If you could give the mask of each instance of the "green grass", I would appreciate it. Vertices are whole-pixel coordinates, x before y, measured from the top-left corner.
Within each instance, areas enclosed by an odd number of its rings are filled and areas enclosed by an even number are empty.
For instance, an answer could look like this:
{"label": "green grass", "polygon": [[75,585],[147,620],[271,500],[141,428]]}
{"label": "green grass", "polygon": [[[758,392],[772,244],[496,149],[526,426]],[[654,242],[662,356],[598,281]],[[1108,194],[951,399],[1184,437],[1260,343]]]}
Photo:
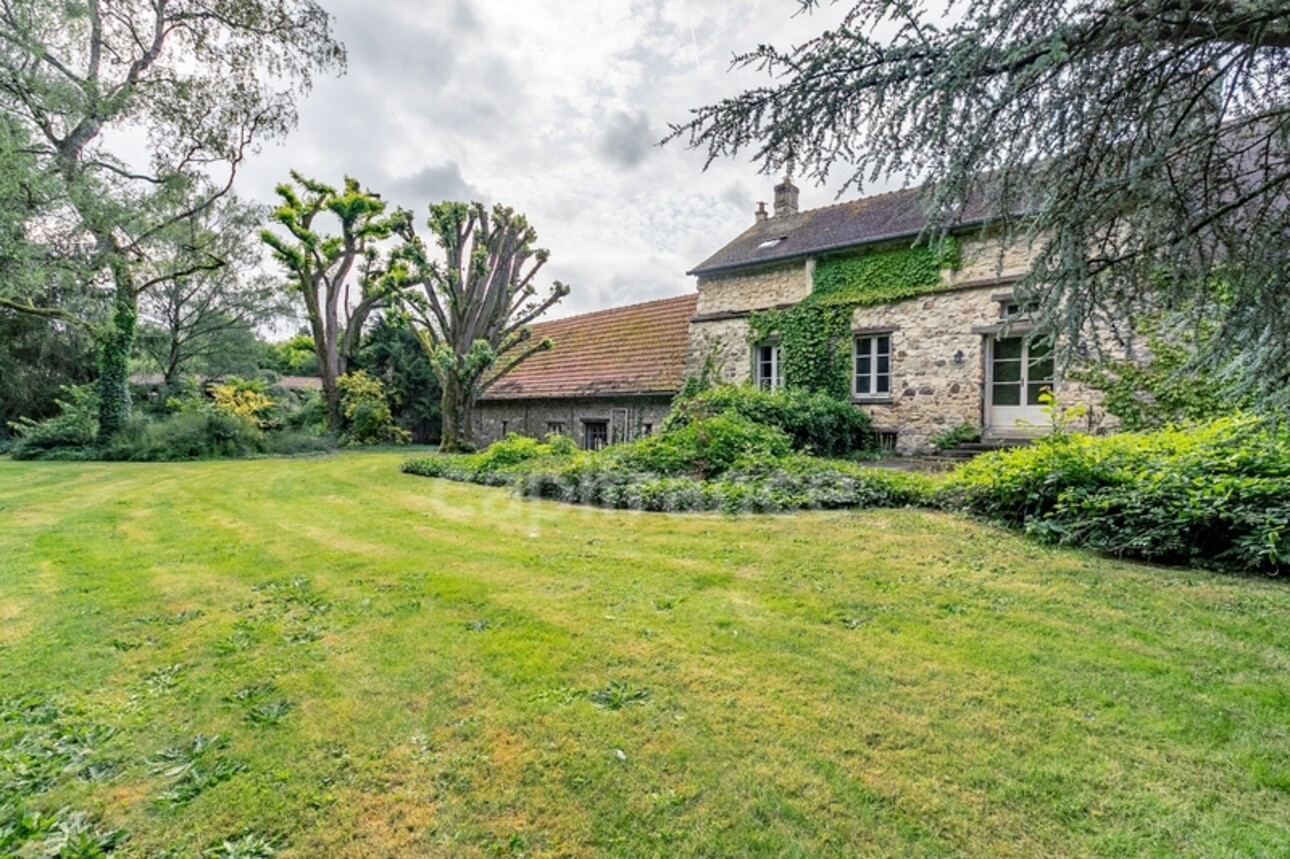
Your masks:
{"label": "green grass", "polygon": [[97,829],[129,832],[117,855],[194,857],[226,840],[279,845],[286,856],[1266,856],[1290,854],[1290,594],[1285,583],[1148,567],[1046,548],[957,518],[912,510],[740,517],[624,513],[517,500],[505,491],[398,474],[402,451],[301,460],[153,465],[0,463],[0,796],[48,813],[64,807],[92,814]]}

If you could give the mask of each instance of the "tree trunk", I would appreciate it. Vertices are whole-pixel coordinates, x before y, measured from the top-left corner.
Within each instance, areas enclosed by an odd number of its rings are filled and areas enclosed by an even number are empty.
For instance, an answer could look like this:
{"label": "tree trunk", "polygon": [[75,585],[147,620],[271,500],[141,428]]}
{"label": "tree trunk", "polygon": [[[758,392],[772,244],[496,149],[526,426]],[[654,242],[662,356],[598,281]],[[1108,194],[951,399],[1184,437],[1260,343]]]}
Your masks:
{"label": "tree trunk", "polygon": [[443,389],[441,404],[442,425],[440,451],[449,453],[470,452],[475,449],[473,442],[473,412],[474,398],[471,386],[464,384],[453,375],[445,373],[440,378]]}
{"label": "tree trunk", "polygon": [[138,311],[138,302],[126,262],[118,259],[111,264],[116,283],[112,321],[99,335],[99,441],[105,441],[121,429],[130,416],[131,406],[128,385],[128,362],[135,340]]}

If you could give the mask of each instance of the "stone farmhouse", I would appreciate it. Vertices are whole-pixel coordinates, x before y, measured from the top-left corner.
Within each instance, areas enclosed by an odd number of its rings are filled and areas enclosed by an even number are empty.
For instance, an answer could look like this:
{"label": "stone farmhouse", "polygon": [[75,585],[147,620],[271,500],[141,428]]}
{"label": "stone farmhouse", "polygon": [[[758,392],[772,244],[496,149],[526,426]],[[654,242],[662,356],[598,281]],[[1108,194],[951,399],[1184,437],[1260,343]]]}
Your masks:
{"label": "stone farmhouse", "polygon": [[[873,255],[909,250],[925,225],[918,189],[908,189],[800,212],[798,189],[787,178],[775,188],[773,213],[760,204],[754,224],[688,273],[696,277],[698,293],[536,325],[534,335],[553,338],[557,347],[532,359],[495,387],[481,404],[479,441],[487,443],[510,431],[533,435],[564,431],[588,448],[630,439],[656,429],[686,377],[708,369],[723,381],[775,388],[783,384],[783,344],[773,331],[758,340],[753,321],[760,313],[794,307],[822,290],[822,273]],[[982,230],[982,213],[968,210],[956,230],[956,256],[910,296],[850,304],[850,393],[853,403],[870,414],[883,445],[903,454],[927,452],[934,434],[965,423],[981,428],[984,438],[1003,439],[1037,433],[1049,420],[1041,408],[1040,393],[1053,389],[1064,405],[1086,405],[1089,430],[1099,421],[1096,392],[1059,376],[1047,346],[1026,341],[1033,328],[1012,289],[1028,268],[1024,250],[1002,248]]]}

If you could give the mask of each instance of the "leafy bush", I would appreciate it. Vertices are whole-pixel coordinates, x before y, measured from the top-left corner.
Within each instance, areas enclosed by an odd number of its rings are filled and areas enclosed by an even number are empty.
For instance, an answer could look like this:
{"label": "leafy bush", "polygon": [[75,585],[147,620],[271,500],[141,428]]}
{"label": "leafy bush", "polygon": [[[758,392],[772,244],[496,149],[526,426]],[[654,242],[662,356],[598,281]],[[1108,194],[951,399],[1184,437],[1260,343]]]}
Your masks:
{"label": "leafy bush", "polygon": [[938,450],[950,450],[962,443],[980,442],[981,434],[980,429],[970,422],[962,422],[954,427],[932,435],[930,441]]}
{"label": "leafy bush", "polygon": [[23,418],[9,425],[18,437],[11,450],[12,458],[22,460],[47,459],[85,459],[93,457],[93,446],[98,430],[98,393],[91,385],[64,387],[63,396],[56,401],[60,411],[56,416],[38,422]]}
{"label": "leafy bush", "polygon": [[410,433],[395,424],[384,389],[379,381],[360,371],[341,376],[337,381],[344,426],[343,440],[348,444],[365,445],[388,443],[403,444],[410,440]]}
{"label": "leafy bush", "polygon": [[1224,418],[1199,427],[1101,437],[1059,435],[1028,447],[981,456],[952,474],[940,498],[943,504],[1024,528],[1029,533],[1046,540],[1156,561],[1278,573],[1290,566],[1290,429],[1269,427],[1250,418]]}
{"label": "leafy bush", "polygon": [[224,383],[216,386],[212,389],[211,394],[215,409],[249,421],[261,429],[267,429],[275,423],[273,415],[277,404],[266,392],[266,383],[259,381],[251,381],[238,378],[231,378]]}
{"label": "leafy bush", "polygon": [[439,455],[408,461],[403,464],[402,471],[420,476],[437,477],[489,485],[507,485],[521,472],[519,466],[543,458],[567,458],[578,453],[576,446],[570,438],[556,434],[548,435],[545,444],[532,438],[512,433],[480,452],[467,455]]}
{"label": "leafy bush", "polygon": [[780,457],[791,452],[792,443],[788,435],[776,427],[758,423],[733,411],[725,411],[666,428],[659,434],[607,451],[606,456],[615,457],[628,467],[636,470],[670,476],[690,475],[701,479],[723,473],[738,461],[751,458]]}
{"label": "leafy bush", "polygon": [[237,458],[263,453],[267,450],[265,435],[250,420],[214,408],[200,411],[186,411],[161,419],[154,420],[142,415],[133,416],[122,429],[102,446],[99,454],[103,459],[119,461],[175,461],[214,458]]}
{"label": "leafy bush", "polygon": [[800,389],[789,389],[770,392],[747,386],[724,385],[701,391],[690,398],[678,400],[663,426],[663,433],[683,427],[692,422],[724,413],[732,412],[752,422],[780,429],[789,436],[794,450],[807,451],[823,457],[841,457],[872,449],[874,444],[871,421],[868,414],[848,403],[823,394],[810,393]]}

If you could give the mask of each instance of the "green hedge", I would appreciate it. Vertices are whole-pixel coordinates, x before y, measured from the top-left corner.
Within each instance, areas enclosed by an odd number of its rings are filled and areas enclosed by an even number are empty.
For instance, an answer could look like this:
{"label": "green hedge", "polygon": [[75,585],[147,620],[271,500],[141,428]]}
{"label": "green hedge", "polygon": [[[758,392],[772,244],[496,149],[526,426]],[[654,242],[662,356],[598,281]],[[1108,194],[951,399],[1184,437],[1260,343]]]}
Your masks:
{"label": "green hedge", "polygon": [[1061,435],[1039,441],[1030,447],[984,455],[963,466],[949,477],[940,496],[941,504],[1025,529],[1027,533],[1048,541],[1159,562],[1274,573],[1290,569],[1290,431],[1248,418],[1227,418],[1194,428],[1098,437]]}
{"label": "green hedge", "polygon": [[663,425],[663,433],[683,427],[694,421],[725,413],[733,413],[752,422],[779,429],[788,436],[794,449],[825,457],[845,457],[875,448],[871,421],[868,414],[851,404],[824,394],[814,394],[797,388],[770,392],[747,386],[724,385],[709,389],[677,402]]}

